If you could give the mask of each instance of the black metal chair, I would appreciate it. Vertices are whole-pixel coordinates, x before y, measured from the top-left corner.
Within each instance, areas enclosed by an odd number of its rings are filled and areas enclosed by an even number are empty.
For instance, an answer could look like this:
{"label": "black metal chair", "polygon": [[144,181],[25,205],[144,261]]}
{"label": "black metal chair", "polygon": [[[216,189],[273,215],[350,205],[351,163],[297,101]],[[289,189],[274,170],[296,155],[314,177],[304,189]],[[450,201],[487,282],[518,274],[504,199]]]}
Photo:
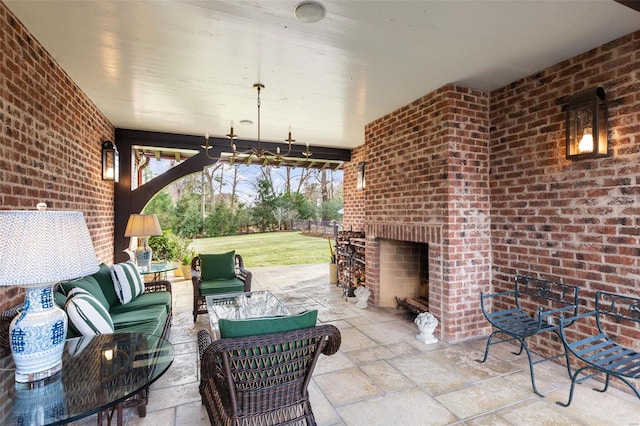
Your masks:
{"label": "black metal chair", "polygon": [[[481,308],[485,317],[495,329],[488,338],[483,359],[477,361],[483,363],[487,360],[490,346],[514,340],[520,342],[520,350],[512,354],[520,356],[524,348],[528,358],[533,391],[538,395],[544,397],[536,388],[533,366],[538,363],[555,359],[564,355],[569,376],[571,378],[571,372],[568,354],[565,347],[561,354],[550,356],[534,362],[527,344],[526,339],[539,334],[549,332],[555,333],[560,341],[559,329],[560,325],[559,314],[568,313],[573,316],[577,315],[579,287],[540,279],[517,275],[514,281],[514,290],[490,294],[481,293]],[[507,335],[504,339],[493,341],[494,337],[499,334]],[[490,300],[495,309],[490,313],[487,306]],[[522,298],[527,298],[525,305]],[[526,310],[522,305],[527,306]]]}

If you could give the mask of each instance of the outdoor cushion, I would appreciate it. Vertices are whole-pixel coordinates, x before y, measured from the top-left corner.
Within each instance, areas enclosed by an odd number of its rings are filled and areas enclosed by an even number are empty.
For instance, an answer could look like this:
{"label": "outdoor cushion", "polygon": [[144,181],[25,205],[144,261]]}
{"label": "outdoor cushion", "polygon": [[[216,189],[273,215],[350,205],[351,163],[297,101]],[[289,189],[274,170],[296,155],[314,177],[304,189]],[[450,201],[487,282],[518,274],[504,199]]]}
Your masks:
{"label": "outdoor cushion", "polygon": [[201,264],[201,278],[203,281],[220,279],[230,279],[236,277],[235,270],[235,251],[230,251],[230,252],[215,254],[200,254],[199,256]]}
{"label": "outdoor cushion", "polygon": [[115,291],[121,304],[125,305],[144,292],[145,288],[143,281],[135,265],[131,262],[123,262],[125,263],[114,264],[111,269],[111,273]]}
{"label": "outdoor cushion", "polygon": [[311,310],[296,315],[272,317],[264,317],[248,319],[220,319],[218,324],[221,338],[228,338],[267,334],[305,328],[313,327],[316,325],[318,310]]}
{"label": "outdoor cushion", "polygon": [[104,307],[95,297],[84,290],[80,288],[75,288],[70,291],[65,307],[69,320],[70,326],[77,332],[82,335],[110,334],[114,332],[114,326],[108,311]]}
{"label": "outdoor cushion", "polygon": [[237,278],[230,279],[223,279],[215,280],[201,281],[199,285],[200,289],[200,295],[205,296],[215,294],[232,293],[243,292],[245,286],[244,282]]}
{"label": "outdoor cushion", "polygon": [[109,303],[104,294],[98,281],[92,276],[86,276],[76,280],[60,283],[60,292],[69,297],[69,292],[74,288],[81,288],[85,290],[96,298],[103,306],[107,310],[109,310]]}
{"label": "outdoor cushion", "polygon": [[163,324],[167,316],[167,312],[163,306],[157,305],[159,306],[151,306],[127,312],[116,313],[111,316],[115,330],[118,331],[123,327],[149,322]]}
{"label": "outdoor cushion", "polygon": [[132,311],[150,306],[163,306],[168,314],[171,309],[171,293],[164,291],[157,292],[146,292],[140,295],[130,302],[123,306],[118,300],[110,307],[109,311],[112,316],[119,313]]}
{"label": "outdoor cushion", "polygon": [[111,269],[109,265],[102,263],[98,272],[95,273],[91,276],[96,279],[100,286],[103,292],[104,296],[111,307],[118,299],[115,290],[113,280],[111,274]]}

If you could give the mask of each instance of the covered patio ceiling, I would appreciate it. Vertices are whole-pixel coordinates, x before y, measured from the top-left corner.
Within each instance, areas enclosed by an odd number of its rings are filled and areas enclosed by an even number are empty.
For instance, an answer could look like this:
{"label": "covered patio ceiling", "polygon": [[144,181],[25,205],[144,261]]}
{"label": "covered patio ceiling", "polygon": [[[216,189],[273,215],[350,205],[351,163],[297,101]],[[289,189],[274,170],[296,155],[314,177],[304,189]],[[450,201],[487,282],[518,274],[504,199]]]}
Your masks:
{"label": "covered patio ceiling", "polygon": [[223,140],[231,121],[236,121],[238,137],[254,141],[257,135],[255,82],[266,85],[262,98],[262,140],[283,143],[290,125],[298,146],[325,147],[351,149],[364,143],[364,125],[448,83],[452,83],[490,91],[640,28],[640,13],[612,0],[574,1],[498,1],[476,0],[450,1],[360,1],[322,0],[327,15],[317,23],[300,22],[295,13],[299,0],[245,1],[241,0],[45,1],[4,0],[8,6],[116,128],[199,136],[208,134]]}

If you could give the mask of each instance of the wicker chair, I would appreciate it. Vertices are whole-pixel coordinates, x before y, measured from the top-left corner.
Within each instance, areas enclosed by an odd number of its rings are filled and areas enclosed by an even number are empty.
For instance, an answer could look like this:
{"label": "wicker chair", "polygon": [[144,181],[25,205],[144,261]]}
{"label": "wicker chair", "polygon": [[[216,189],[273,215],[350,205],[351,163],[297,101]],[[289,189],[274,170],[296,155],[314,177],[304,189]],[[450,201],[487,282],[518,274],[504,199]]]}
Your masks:
{"label": "wicker chair", "polygon": [[[200,288],[202,272],[200,257],[196,255],[192,260],[191,267],[193,291],[193,314],[194,322],[196,322],[198,314],[207,314],[207,309],[205,295],[201,294],[201,288]],[[241,255],[235,253],[235,270],[236,278],[244,283],[244,291],[247,292],[251,291],[252,273],[244,268],[244,264]]]}
{"label": "wicker chair", "polygon": [[314,327],[269,334],[234,338],[223,338],[212,342],[209,333],[202,329],[198,335],[199,349],[201,356],[201,369],[200,392],[212,425],[247,425],[316,424],[310,402],[307,388],[320,354],[333,355],[338,351],[341,341],[340,331],[332,325],[321,325]]}

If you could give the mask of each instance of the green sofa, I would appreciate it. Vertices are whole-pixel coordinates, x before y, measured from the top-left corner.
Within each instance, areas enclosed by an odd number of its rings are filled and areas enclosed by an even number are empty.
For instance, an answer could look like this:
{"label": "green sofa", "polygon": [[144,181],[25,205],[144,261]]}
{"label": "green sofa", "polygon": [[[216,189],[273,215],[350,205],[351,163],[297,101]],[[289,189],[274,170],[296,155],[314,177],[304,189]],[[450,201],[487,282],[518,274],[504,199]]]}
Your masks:
{"label": "green sofa", "polygon": [[[65,310],[66,295],[74,288],[82,288],[94,296],[104,305],[108,306],[108,312],[113,324],[115,332],[143,333],[149,335],[151,340],[157,337],[168,337],[172,316],[172,307],[171,284],[167,281],[157,281],[149,283],[144,283],[145,288],[144,292],[125,305],[121,304],[117,297],[109,266],[101,264],[98,273],[68,282],[61,283],[54,295],[57,305]],[[70,323],[67,334],[67,338],[78,337],[79,334]]]}
{"label": "green sofa", "polygon": [[[115,290],[111,274],[111,267],[101,263],[99,271],[92,275],[75,280],[61,283],[56,289],[54,296],[55,303],[64,311],[67,300],[67,293],[72,292],[74,288],[79,288],[91,294],[102,305],[108,307],[108,315],[113,323],[113,333],[146,333],[149,348],[154,347],[160,337],[168,338],[172,319],[172,304],[171,283],[167,281],[156,281],[144,284],[144,292],[138,295],[125,305],[121,304]],[[0,352],[9,350],[8,330],[10,322],[20,311],[22,305],[18,305],[0,313]],[[125,406],[136,406],[140,417],[145,417],[149,391],[144,389],[127,401]],[[67,338],[80,337],[69,319]]]}

